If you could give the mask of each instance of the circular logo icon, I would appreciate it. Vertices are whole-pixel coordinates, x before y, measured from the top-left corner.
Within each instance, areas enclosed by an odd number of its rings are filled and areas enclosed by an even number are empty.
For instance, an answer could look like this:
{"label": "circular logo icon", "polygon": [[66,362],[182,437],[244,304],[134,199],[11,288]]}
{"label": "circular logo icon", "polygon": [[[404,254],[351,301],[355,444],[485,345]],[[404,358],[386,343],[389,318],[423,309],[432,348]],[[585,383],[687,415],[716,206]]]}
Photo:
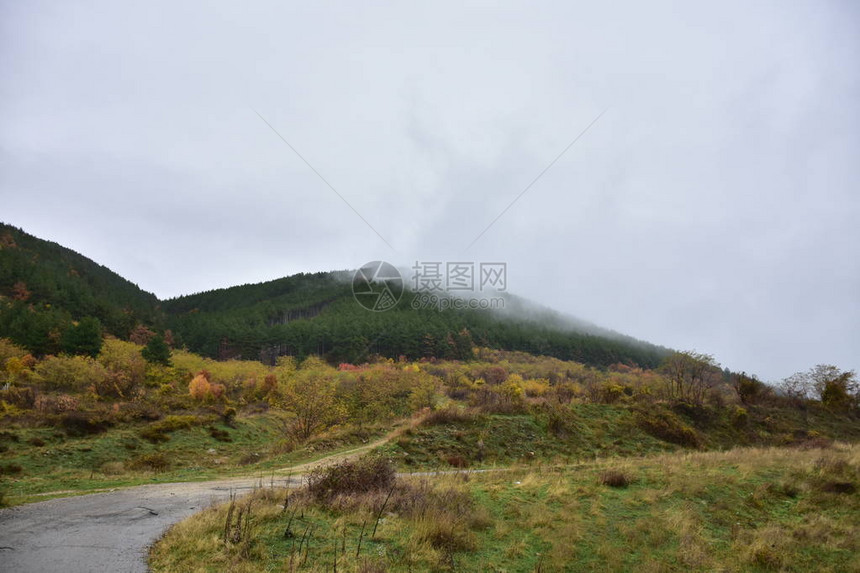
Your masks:
{"label": "circular logo icon", "polygon": [[353,296],[359,304],[366,309],[378,312],[386,311],[396,306],[402,296],[404,288],[402,277],[398,270],[391,264],[383,261],[372,261],[364,265],[356,271],[352,283]]}

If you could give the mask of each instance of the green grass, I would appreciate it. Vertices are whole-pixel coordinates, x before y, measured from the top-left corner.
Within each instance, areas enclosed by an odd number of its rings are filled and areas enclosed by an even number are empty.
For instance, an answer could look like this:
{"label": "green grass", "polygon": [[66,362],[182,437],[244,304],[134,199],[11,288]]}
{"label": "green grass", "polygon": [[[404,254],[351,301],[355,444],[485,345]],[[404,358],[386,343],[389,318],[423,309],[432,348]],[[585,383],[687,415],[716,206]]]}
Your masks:
{"label": "green grass", "polygon": [[[366,498],[347,497],[329,505],[310,502],[293,492],[296,511],[289,529],[299,537],[283,536],[292,511],[283,511],[284,490],[265,490],[254,493],[252,536],[239,544],[223,542],[225,506],[212,508],[177,525],[154,547],[150,561],[154,571],[326,571],[333,570],[335,555],[342,571],[746,571],[860,571],[860,446],[837,445],[829,449],[749,448],[722,452],[666,453],[634,458],[617,458],[536,469],[524,468],[504,472],[405,479],[405,491],[420,491],[430,503],[431,522],[396,506],[386,512],[373,541],[367,529],[359,558],[355,557],[363,523],[371,522],[385,492]],[[438,532],[440,511],[455,523],[455,537],[463,543],[451,549],[430,542]],[[631,481],[626,487],[611,487],[600,482],[607,470],[624,473]],[[833,484],[850,484],[855,493],[833,491]],[[466,497],[445,497],[445,491],[455,491]],[[298,554],[299,538],[311,528]]]}
{"label": "green grass", "polygon": [[[294,449],[285,444],[283,427],[274,413],[239,416],[233,429],[219,422],[196,424],[170,431],[168,441],[155,444],[142,437],[141,432],[148,424],[128,424],[113,428],[102,434],[85,437],[69,437],[56,428],[30,428],[6,429],[0,437],[0,443],[7,448],[0,456],[0,466],[19,465],[22,471],[1,476],[0,488],[5,494],[5,504],[12,505],[103,489],[160,482],[195,481],[246,474],[263,474],[274,469],[314,460],[328,454],[353,447],[383,434],[386,428],[375,427],[362,431],[347,429],[331,432]],[[163,471],[134,469],[135,460],[155,453],[163,454],[170,466]],[[228,433],[230,442],[219,441],[210,434],[209,426]],[[150,424],[166,426],[163,419]],[[31,441],[41,441],[45,445],[35,446]]]}
{"label": "green grass", "polygon": [[564,435],[558,435],[549,429],[546,420],[540,415],[523,414],[519,415],[476,414],[463,421],[431,425],[419,425],[404,432],[400,437],[384,447],[383,451],[405,469],[420,468],[443,468],[464,463],[469,467],[488,467],[521,463],[561,463],[607,456],[623,456],[677,450],[678,446],[661,441],[636,428],[631,412],[625,407],[594,404],[579,404],[570,408],[571,430]]}

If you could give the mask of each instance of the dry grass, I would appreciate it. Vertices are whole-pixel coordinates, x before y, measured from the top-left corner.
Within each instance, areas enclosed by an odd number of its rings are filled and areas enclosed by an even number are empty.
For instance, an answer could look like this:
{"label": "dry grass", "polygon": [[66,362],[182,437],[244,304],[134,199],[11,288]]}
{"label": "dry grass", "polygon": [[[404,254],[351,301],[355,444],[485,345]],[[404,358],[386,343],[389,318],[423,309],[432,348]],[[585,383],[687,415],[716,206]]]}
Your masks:
{"label": "dry grass", "polygon": [[227,508],[212,508],[174,527],[153,550],[152,563],[154,571],[333,571],[335,558],[341,571],[517,570],[530,571],[595,570],[678,571],[860,571],[860,501],[841,484],[860,485],[860,447],[836,443],[827,449],[746,448],[722,452],[689,452],[638,458],[600,460],[574,466],[471,475],[467,481],[460,474],[395,480],[394,488],[347,488],[336,495],[314,496],[308,489],[292,492],[285,510],[283,489],[253,493],[254,541],[245,550],[223,539]]}

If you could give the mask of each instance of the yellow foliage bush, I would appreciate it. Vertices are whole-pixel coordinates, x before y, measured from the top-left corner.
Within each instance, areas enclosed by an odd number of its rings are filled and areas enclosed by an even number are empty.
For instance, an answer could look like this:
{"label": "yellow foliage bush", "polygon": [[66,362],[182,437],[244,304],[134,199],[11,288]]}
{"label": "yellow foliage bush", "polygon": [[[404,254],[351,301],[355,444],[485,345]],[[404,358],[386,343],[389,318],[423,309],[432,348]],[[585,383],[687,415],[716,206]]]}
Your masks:
{"label": "yellow foliage bush", "polygon": [[189,384],[189,393],[194,399],[202,401],[211,396],[211,386],[208,380],[204,374],[200,373],[193,378]]}

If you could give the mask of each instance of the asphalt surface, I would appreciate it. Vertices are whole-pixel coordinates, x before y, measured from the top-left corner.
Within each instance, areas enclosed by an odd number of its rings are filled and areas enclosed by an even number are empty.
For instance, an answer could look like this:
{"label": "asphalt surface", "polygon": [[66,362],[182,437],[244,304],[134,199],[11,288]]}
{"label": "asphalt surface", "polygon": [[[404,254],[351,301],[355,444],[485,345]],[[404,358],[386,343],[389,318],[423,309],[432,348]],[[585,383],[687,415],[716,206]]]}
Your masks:
{"label": "asphalt surface", "polygon": [[[57,499],[0,510],[0,571],[12,573],[83,573],[88,572],[143,573],[148,570],[146,562],[148,549],[170,526],[215,502],[223,500],[233,491],[251,490],[260,479],[247,478],[238,480],[148,485],[74,497]],[[282,477],[275,483],[283,486],[286,480]]]}
{"label": "asphalt surface", "polygon": [[147,557],[150,546],[172,525],[214,503],[228,499],[231,492],[248,492],[256,487],[283,486],[288,483],[293,487],[300,485],[303,475],[313,467],[357,456],[386,442],[392,435],[349,450],[332,454],[316,461],[278,470],[272,476],[233,478],[214,481],[146,485],[28,504],[0,510],[0,573],[143,573],[148,571]]}
{"label": "asphalt surface", "polygon": [[[214,503],[228,499],[231,492],[249,492],[256,487],[283,486],[289,483],[290,487],[301,486],[303,475],[313,467],[357,456],[382,444],[390,438],[392,434],[377,441],[312,462],[279,470],[272,476],[234,478],[215,481],[144,485],[23,505],[0,510],[0,573],[144,573],[148,571],[147,558],[149,549],[170,526]],[[427,476],[464,472],[456,471],[421,472],[410,474]],[[466,473],[503,470],[466,470]]]}

